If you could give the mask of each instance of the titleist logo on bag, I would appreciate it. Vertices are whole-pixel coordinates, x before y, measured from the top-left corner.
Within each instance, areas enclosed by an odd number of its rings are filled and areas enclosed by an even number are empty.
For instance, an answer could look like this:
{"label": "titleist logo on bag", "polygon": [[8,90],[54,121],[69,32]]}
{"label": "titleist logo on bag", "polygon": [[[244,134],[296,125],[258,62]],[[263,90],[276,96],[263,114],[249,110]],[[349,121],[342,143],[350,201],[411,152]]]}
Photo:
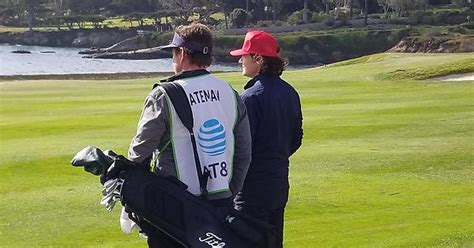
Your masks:
{"label": "titleist logo on bag", "polygon": [[222,241],[222,238],[219,237],[211,232],[207,232],[205,238],[201,237],[199,237],[199,241],[203,243],[205,243],[212,247],[212,248],[225,247],[225,242]]}

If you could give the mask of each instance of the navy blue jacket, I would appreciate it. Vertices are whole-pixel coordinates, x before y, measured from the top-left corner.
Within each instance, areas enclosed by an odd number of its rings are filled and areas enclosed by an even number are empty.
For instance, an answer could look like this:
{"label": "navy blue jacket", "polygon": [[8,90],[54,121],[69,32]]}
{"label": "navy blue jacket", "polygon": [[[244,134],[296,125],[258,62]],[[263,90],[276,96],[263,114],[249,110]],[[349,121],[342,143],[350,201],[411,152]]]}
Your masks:
{"label": "navy blue jacket", "polygon": [[241,96],[246,106],[250,124],[252,140],[252,160],[244,183],[244,187],[240,196],[248,202],[255,200],[255,202],[265,202],[270,205],[277,205],[286,204],[289,186],[288,181],[288,176],[289,158],[301,145],[303,133],[302,126],[302,116],[300,99],[298,94],[293,87],[279,77],[264,75],[258,75],[247,83]]}

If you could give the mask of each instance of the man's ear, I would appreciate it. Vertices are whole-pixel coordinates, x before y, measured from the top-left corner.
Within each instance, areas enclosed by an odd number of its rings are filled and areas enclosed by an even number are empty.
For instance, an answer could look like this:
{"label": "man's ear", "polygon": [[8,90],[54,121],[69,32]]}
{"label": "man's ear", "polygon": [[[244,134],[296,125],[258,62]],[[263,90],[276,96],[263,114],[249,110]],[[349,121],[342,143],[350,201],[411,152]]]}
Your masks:
{"label": "man's ear", "polygon": [[255,63],[259,65],[262,65],[263,63],[263,57],[259,55],[256,55],[254,58]]}
{"label": "man's ear", "polygon": [[180,61],[183,62],[185,56],[187,56],[187,53],[186,53],[184,48],[181,48],[180,51]]}

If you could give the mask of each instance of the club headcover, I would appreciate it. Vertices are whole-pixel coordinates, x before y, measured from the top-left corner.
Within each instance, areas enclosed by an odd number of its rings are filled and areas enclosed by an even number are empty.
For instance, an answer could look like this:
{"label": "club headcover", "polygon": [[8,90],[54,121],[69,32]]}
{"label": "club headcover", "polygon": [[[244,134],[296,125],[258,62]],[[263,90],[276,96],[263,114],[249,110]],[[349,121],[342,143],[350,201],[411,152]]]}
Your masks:
{"label": "club headcover", "polygon": [[109,168],[113,161],[113,159],[102,152],[99,148],[91,146],[87,146],[77,153],[72,160],[71,164],[76,167],[84,167],[84,170],[91,173],[95,175],[102,175],[104,171],[105,171]]}

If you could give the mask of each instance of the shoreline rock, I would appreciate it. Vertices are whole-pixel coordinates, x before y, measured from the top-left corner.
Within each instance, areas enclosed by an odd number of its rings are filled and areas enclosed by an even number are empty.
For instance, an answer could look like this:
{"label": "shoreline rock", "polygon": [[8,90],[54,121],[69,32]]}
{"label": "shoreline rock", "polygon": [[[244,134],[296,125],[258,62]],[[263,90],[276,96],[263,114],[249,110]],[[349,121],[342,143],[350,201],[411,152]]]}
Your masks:
{"label": "shoreline rock", "polygon": [[31,54],[31,51],[21,50],[15,50],[17,51],[13,51],[10,53],[21,54]]}
{"label": "shoreline rock", "polygon": [[149,38],[144,36],[136,36],[121,41],[110,46],[105,48],[98,48],[94,47],[80,51],[79,54],[95,54],[113,52],[113,53],[118,52],[123,52],[138,51],[138,50],[151,48],[153,47]]}
{"label": "shoreline rock", "polygon": [[95,73],[73,74],[56,74],[34,75],[0,75],[0,82],[4,81],[19,80],[100,80],[123,79],[146,78],[164,78],[172,75],[172,72],[128,72],[126,73]]}
{"label": "shoreline rock", "polygon": [[106,52],[93,54],[92,56],[84,56],[85,58],[102,59],[117,59],[140,60],[158,59],[167,58],[171,58],[171,54],[169,52],[165,52],[160,50],[156,47],[151,48],[141,49],[135,51],[117,52]]}
{"label": "shoreline rock", "polygon": [[455,53],[474,52],[474,36],[467,36],[458,36],[454,37],[446,36],[422,37],[417,36],[407,37],[403,38],[399,43],[386,52],[394,52],[415,53],[419,52],[426,53]]}

